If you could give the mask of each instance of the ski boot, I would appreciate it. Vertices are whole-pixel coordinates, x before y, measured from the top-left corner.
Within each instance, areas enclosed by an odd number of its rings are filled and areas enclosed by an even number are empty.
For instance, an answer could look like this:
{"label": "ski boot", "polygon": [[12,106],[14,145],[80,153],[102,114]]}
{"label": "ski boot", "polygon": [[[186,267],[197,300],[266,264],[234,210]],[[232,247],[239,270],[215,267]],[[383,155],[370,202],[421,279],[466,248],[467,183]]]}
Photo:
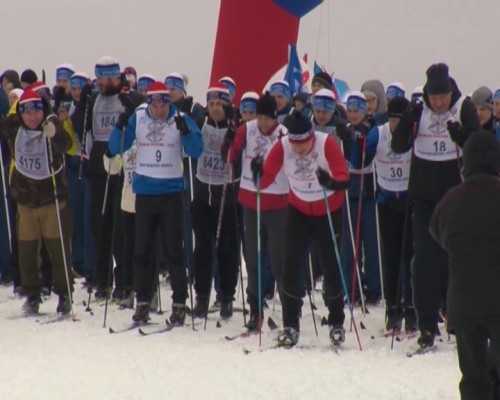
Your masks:
{"label": "ski boot", "polygon": [[192,311],[195,318],[205,318],[207,315],[209,307],[209,299],[199,298],[196,301],[193,311]]}
{"label": "ski boot", "polygon": [[329,338],[330,336],[331,345],[334,347],[338,347],[343,343],[345,342],[345,330],[343,326],[344,325],[335,325],[330,327]]}
{"label": "ski boot", "polygon": [[186,305],[184,304],[180,304],[174,303],[172,306],[172,312],[170,316],[170,321],[171,325],[176,326],[183,326],[185,321],[186,315]]}
{"label": "ski boot", "polygon": [[284,329],[279,335],[277,339],[278,345],[280,347],[286,348],[290,348],[294,346],[298,343],[299,335],[300,337],[300,332],[294,328],[292,327],[285,327]]}
{"label": "ski boot", "polygon": [[416,314],[414,307],[408,306],[404,309],[405,331],[408,335],[414,333],[418,330]]}
{"label": "ski boot", "polygon": [[422,330],[419,337],[417,340],[417,342],[421,349],[426,349],[434,346],[435,334],[429,330]]}
{"label": "ski boot", "polygon": [[119,305],[119,309],[132,309],[134,305],[134,294],[133,290],[127,289],[124,291],[124,295],[122,299],[120,300]]}
{"label": "ski boot", "polygon": [[150,304],[149,302],[137,302],[136,310],[133,316],[132,315],[132,320],[136,323],[146,323],[150,320],[149,316]]}
{"label": "ski boot", "polygon": [[71,299],[66,295],[59,295],[59,297],[58,304],[56,309],[56,313],[65,316],[70,314],[71,308]]}
{"label": "ski boot", "polygon": [[386,313],[385,317],[386,325],[386,330],[391,331],[395,330],[397,332],[401,331],[403,316],[402,311],[400,307],[396,306],[389,306],[389,304],[386,308]]}
{"label": "ski boot", "polygon": [[27,296],[27,297],[22,307],[22,310],[25,315],[31,315],[38,314],[39,310],[39,307],[42,301],[40,295],[30,295],[32,296]]}
{"label": "ski boot", "polygon": [[222,301],[221,303],[220,314],[220,318],[223,320],[229,320],[233,315],[233,302],[231,301]]}

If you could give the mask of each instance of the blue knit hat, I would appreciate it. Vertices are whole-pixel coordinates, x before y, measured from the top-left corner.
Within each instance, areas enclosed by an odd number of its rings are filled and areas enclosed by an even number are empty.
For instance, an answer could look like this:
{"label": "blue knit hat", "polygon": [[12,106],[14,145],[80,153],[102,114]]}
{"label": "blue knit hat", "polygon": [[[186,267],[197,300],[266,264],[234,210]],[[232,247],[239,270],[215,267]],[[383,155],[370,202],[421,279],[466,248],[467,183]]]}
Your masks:
{"label": "blue knit hat", "polygon": [[355,91],[350,93],[349,92],[346,103],[346,108],[349,110],[356,110],[356,109],[364,113],[366,113],[367,109],[367,103],[366,98],[364,94],[358,91]]}
{"label": "blue knit hat", "polygon": [[315,93],[314,98],[313,107],[316,111],[316,109],[328,111],[333,112],[335,111],[335,97],[332,91],[328,89],[322,89]]}
{"label": "blue knit hat", "polygon": [[269,91],[271,95],[279,94],[289,99],[291,98],[291,93],[289,85],[287,81],[283,80],[277,80],[279,81],[274,81],[270,86]]}
{"label": "blue knit hat", "polygon": [[75,71],[75,68],[70,64],[65,63],[60,65],[56,68],[56,79],[57,81],[62,80],[70,80]]}
{"label": "blue knit hat", "polygon": [[256,113],[257,107],[257,100],[259,99],[259,95],[255,92],[248,92],[244,93],[240,101],[240,111],[241,113],[246,112]]}
{"label": "blue knit hat", "polygon": [[137,89],[140,90],[147,90],[150,85],[154,82],[155,82],[155,78],[153,76],[146,74],[145,75],[141,75],[138,79],[137,84]]}
{"label": "blue knit hat", "polygon": [[95,66],[95,76],[98,78],[107,78],[120,77],[121,73],[120,65],[116,59],[109,56],[105,56],[98,60]]}
{"label": "blue knit hat", "polygon": [[168,89],[177,89],[183,91],[185,91],[185,82],[183,77],[180,73],[174,72],[175,73],[171,73],[165,78],[164,82]]}

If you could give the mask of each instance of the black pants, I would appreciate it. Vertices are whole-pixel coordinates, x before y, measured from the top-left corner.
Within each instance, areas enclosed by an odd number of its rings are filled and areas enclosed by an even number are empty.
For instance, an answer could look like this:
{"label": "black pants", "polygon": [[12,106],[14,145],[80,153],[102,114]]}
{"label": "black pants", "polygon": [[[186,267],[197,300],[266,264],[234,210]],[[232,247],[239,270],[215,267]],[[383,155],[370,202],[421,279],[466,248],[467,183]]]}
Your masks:
{"label": "black pants", "polygon": [[[261,212],[261,225],[260,229],[261,243],[261,297],[263,295],[265,281],[264,266],[265,258],[264,256],[267,252],[274,277],[276,282],[280,282],[284,263],[285,245],[285,225],[287,208]],[[250,305],[251,313],[256,316],[259,312],[258,303],[259,302],[258,291],[258,269],[257,234],[257,215],[256,211],[245,207],[244,211],[245,249],[245,261],[248,275],[247,298]]]}
{"label": "black pants", "polygon": [[[287,210],[285,241],[286,245],[285,262],[281,283],[282,293],[283,319],[284,326],[299,329],[299,314],[302,306],[301,293],[301,278],[311,238],[315,238],[319,249],[322,271],[324,278],[323,282],[324,288],[324,302],[329,311],[328,321],[329,325],[336,325],[343,324],[345,318],[344,311],[344,295],[339,268],[331,235],[329,223],[327,216],[313,217],[305,215],[290,205]],[[340,243],[340,237],[342,226],[342,210],[335,210],[331,215],[336,236],[337,243]]]}
{"label": "black pants", "polygon": [[162,228],[164,250],[170,262],[170,273],[173,303],[184,304],[188,296],[187,291],[187,277],[183,244],[184,209],[182,192],[173,194],[153,195],[136,195],[136,203],[134,269],[134,287],[137,297],[137,302],[150,302],[154,291],[156,268],[154,264],[150,262],[154,246],[154,240],[158,227]]}
{"label": "black pants", "polygon": [[[123,262],[122,258],[123,250],[123,230],[121,224],[121,217],[120,202],[123,183],[123,175],[111,175],[109,178],[109,183],[104,215],[102,215],[102,210],[106,186],[106,176],[89,173],[88,177],[90,185],[91,197],[92,227],[92,233],[94,238],[95,260],[95,279],[94,283],[100,289],[105,289],[108,285],[108,275],[112,267],[111,258],[112,251],[116,265],[115,272],[116,288],[123,288],[123,272],[122,268]],[[112,239],[113,229],[115,230],[115,234],[113,244]]]}
{"label": "black pants", "polygon": [[[408,209],[408,219],[406,223],[406,233],[405,231],[406,199],[395,199],[386,204],[378,204],[380,229],[383,252],[384,281],[385,285],[385,296],[388,307],[400,306],[403,295],[405,305],[413,306],[413,293],[411,283],[411,262],[413,255],[413,243],[411,217],[411,205]],[[401,277],[401,269],[403,273]]]}
{"label": "black pants", "polygon": [[412,274],[412,281],[414,293],[414,303],[418,319],[418,326],[421,331],[428,330],[432,332],[438,332],[438,327],[439,309],[445,305],[448,269],[447,254],[430,235],[429,230],[430,219],[435,208],[436,204],[426,202],[419,200],[413,200],[413,218],[414,256]]}
{"label": "black pants", "polygon": [[[498,386],[495,388],[491,378],[496,378],[496,386],[500,377],[498,373],[498,367],[500,364],[500,322],[493,323],[483,323],[460,327],[455,329],[457,341],[457,347],[460,369],[462,373],[462,378],[459,385],[462,400],[492,400],[497,398],[498,394]],[[490,368],[488,364],[488,339],[490,343],[491,360],[497,365],[496,377],[490,376]]]}
{"label": "black pants", "polygon": [[[193,228],[195,236],[194,262],[195,280],[195,290],[198,298],[205,299],[209,297],[213,274],[212,267],[214,259],[214,249],[220,206],[215,204],[211,205],[199,198],[195,198],[191,205],[191,212]],[[239,251],[240,251],[237,232],[237,223],[235,219],[233,205],[224,206],[219,244],[215,252],[219,269],[220,279],[220,300],[225,301],[232,301],[235,294],[238,275]]]}

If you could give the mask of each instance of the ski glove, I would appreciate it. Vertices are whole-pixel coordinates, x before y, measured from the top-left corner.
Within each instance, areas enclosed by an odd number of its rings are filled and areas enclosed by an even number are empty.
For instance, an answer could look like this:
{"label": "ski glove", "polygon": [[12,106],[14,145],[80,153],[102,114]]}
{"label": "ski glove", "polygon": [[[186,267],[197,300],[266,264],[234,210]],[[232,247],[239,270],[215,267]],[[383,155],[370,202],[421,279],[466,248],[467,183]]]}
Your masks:
{"label": "ski glove", "polygon": [[129,119],[131,115],[129,112],[125,111],[126,112],[121,113],[118,118],[117,127],[122,130],[127,126],[128,122]]}
{"label": "ski glove", "polygon": [[178,115],[174,117],[174,120],[176,125],[177,131],[178,129],[182,136],[188,135],[190,133],[190,129],[185,119],[180,115]]}
{"label": "ski glove", "polygon": [[258,155],[251,160],[251,167],[253,180],[256,185],[257,182],[257,178],[262,179],[264,158],[262,156]]}
{"label": "ski glove", "polygon": [[356,137],[360,139],[366,137],[370,129],[370,126],[365,123],[360,123],[354,127],[354,132]]}
{"label": "ski glove", "polygon": [[234,120],[234,109],[232,105],[230,104],[225,104],[223,107],[224,112],[225,116],[226,119],[231,121]]}
{"label": "ski glove", "polygon": [[447,129],[449,133],[451,138],[455,143],[459,143],[461,140],[462,125],[457,121],[453,121],[449,120],[448,122],[447,120]]}
{"label": "ski glove", "polygon": [[342,181],[338,182],[331,178],[329,173],[325,170],[319,167],[317,168],[316,174],[319,184],[323,187],[328,190],[334,191],[346,189],[349,187],[349,181]]}
{"label": "ski glove", "polygon": [[92,94],[93,87],[91,86],[93,85],[86,83],[82,88],[80,96],[80,103],[81,103],[85,106],[88,99]]}
{"label": "ski glove", "polygon": [[346,125],[345,123],[341,123],[336,126],[336,133],[339,138],[343,141],[349,141],[351,140],[353,136],[353,132],[351,128],[351,124]]}
{"label": "ski glove", "polygon": [[53,97],[54,101],[54,111],[57,112],[57,111],[63,104],[66,93],[65,88],[61,86],[56,86],[54,89]]}
{"label": "ski glove", "polygon": [[411,101],[405,113],[407,120],[412,124],[417,123],[420,119],[422,112],[423,108],[423,104],[422,101],[418,100],[413,100],[415,101]]}
{"label": "ski glove", "polygon": [[110,157],[105,154],[103,154],[103,162],[105,171],[109,173],[111,175],[117,175],[119,174],[121,169],[122,163],[121,157],[119,155]]}
{"label": "ski glove", "polygon": [[56,124],[60,122],[57,116],[53,114],[50,114],[42,124],[43,132],[45,136],[47,139],[51,139],[55,136],[56,132]]}
{"label": "ski glove", "polygon": [[189,115],[191,112],[192,107],[193,103],[193,97],[189,96],[184,98],[179,107],[179,110]]}

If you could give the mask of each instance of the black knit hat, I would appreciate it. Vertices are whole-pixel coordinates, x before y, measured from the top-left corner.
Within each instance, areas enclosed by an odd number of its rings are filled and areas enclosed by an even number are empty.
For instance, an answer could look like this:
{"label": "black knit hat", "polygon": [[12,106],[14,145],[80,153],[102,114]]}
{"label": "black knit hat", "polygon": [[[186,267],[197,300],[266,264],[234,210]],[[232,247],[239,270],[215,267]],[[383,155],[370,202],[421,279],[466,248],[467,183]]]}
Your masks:
{"label": "black knit hat", "polygon": [[387,109],[387,116],[390,118],[401,118],[405,110],[407,109],[409,102],[406,98],[402,97],[394,97],[388,102]]}
{"label": "black knit hat", "polygon": [[500,143],[495,137],[493,133],[485,130],[481,130],[471,134],[465,143],[463,150],[463,176],[465,177],[480,173],[498,175],[500,172]]}
{"label": "black knit hat", "polygon": [[296,110],[288,119],[287,117],[286,127],[288,130],[288,137],[290,141],[295,142],[304,142],[310,139],[314,132],[312,128],[312,124],[310,119],[306,117],[300,112]]}
{"label": "black knit hat", "polygon": [[426,72],[427,77],[427,81],[425,87],[427,94],[431,95],[435,95],[449,93],[453,90],[451,82],[449,75],[449,70],[447,65],[443,63],[437,63],[439,64],[434,64],[429,67]]}
{"label": "black knit hat", "polygon": [[320,72],[316,74],[315,74],[312,80],[312,83],[317,83],[321,85],[325,88],[331,90],[333,86],[333,82],[331,77],[328,73],[324,72]]}
{"label": "black knit hat", "polygon": [[265,92],[267,93],[263,95],[257,100],[256,107],[256,115],[264,115],[269,117],[273,119],[277,119],[277,104],[275,98],[271,96],[269,92]]}
{"label": "black knit hat", "polygon": [[25,69],[27,70],[23,71],[20,77],[20,81],[29,85],[38,81],[38,78],[35,72],[31,69]]}

